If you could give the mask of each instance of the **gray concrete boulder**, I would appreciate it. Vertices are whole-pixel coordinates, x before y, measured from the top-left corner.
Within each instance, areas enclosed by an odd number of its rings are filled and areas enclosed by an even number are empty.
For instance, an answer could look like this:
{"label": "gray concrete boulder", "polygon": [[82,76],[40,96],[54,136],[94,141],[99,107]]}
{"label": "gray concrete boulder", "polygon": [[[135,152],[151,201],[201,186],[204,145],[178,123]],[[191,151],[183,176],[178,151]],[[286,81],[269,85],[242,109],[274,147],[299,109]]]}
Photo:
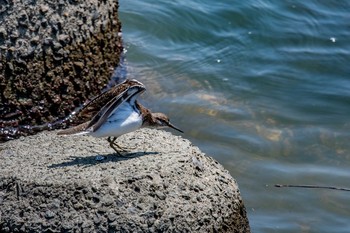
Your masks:
{"label": "gray concrete boulder", "polygon": [[118,65],[122,48],[120,31],[121,27],[118,17],[118,0],[86,0],[82,1],[76,0],[59,0],[55,1],[47,0],[18,0],[16,1],[0,1],[0,119],[0,141],[32,133],[40,128],[32,129],[24,126],[40,125],[62,119],[88,99],[100,93],[105,88],[109,81],[114,68]]}
{"label": "gray concrete boulder", "polygon": [[[43,132],[36,135],[9,141],[0,145],[0,232],[7,232],[245,232],[250,232],[247,216],[236,182],[220,164],[204,154],[187,140],[164,131],[143,129],[118,138],[119,144],[130,149],[126,157],[119,157],[115,155],[105,139],[98,139],[87,136],[57,136],[55,132]],[[103,156],[104,160],[99,160]]]}

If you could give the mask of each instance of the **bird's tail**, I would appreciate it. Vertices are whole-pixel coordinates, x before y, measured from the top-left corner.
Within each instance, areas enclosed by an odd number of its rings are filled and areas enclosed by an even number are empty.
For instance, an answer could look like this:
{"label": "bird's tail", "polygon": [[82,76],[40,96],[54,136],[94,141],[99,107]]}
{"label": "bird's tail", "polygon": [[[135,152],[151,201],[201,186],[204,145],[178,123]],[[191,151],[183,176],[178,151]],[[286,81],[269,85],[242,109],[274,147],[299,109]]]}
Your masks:
{"label": "bird's tail", "polygon": [[82,135],[90,133],[88,132],[90,131],[85,128],[88,126],[89,122],[86,122],[79,125],[66,129],[62,130],[57,133],[57,135]]}

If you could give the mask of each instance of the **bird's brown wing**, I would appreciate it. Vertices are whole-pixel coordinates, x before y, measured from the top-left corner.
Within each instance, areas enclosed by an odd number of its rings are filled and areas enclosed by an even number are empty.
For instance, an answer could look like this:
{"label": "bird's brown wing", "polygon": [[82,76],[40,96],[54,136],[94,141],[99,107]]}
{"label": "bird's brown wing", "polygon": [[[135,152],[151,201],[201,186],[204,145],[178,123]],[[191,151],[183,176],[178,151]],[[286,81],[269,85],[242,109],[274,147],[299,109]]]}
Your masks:
{"label": "bird's brown wing", "polygon": [[103,107],[104,106],[111,101],[117,96],[125,91],[129,88],[136,85],[140,86],[144,86],[143,84],[135,80],[130,80],[128,79],[123,82],[113,87],[107,91],[102,93],[95,97],[87,103],[85,104],[79,109],[71,114],[68,118],[70,121],[74,122],[76,121],[81,122],[85,122],[91,120],[94,116],[100,112]]}
{"label": "bird's brown wing", "polygon": [[71,128],[60,131],[58,134],[62,135],[67,134],[72,134],[85,133],[96,131],[121,104],[136,94],[143,92],[145,88],[143,84],[135,80],[127,80],[122,83],[101,94],[94,98],[75,113],[71,114],[70,118],[74,121],[74,119],[79,119],[80,122],[85,122]]}
{"label": "bird's brown wing", "polygon": [[100,128],[103,123],[106,122],[113,112],[115,112],[120,105],[126,101],[130,100],[133,96],[140,94],[145,91],[145,87],[143,86],[139,86],[135,85],[130,87],[116,97],[111,100],[94,116],[90,122],[87,127],[87,130],[91,131],[95,131]]}

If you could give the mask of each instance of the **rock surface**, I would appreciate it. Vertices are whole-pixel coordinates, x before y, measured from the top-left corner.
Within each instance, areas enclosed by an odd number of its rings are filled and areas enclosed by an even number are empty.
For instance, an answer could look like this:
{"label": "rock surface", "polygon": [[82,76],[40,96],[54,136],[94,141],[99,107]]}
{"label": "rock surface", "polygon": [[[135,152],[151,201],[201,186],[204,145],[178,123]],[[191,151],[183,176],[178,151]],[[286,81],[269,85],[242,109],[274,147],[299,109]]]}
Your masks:
{"label": "rock surface", "polygon": [[108,84],[113,70],[118,64],[122,49],[120,32],[121,28],[118,16],[118,0],[107,0],[103,1],[97,0],[74,0],[70,1],[64,0],[53,1],[49,0],[18,0],[16,1],[0,1],[0,91],[0,141],[15,138],[19,136],[34,133],[28,126],[39,125],[52,122],[58,119],[62,119],[88,99],[100,93],[103,88]]}
{"label": "rock surface", "polygon": [[[121,146],[132,148],[126,153],[127,157],[117,157],[105,139],[98,139],[87,136],[57,136],[55,132],[45,132],[0,144],[0,232],[7,232],[205,232],[250,232],[247,216],[236,182],[220,164],[204,154],[187,140],[164,131],[144,129],[117,138]],[[98,160],[103,155],[104,160]]]}

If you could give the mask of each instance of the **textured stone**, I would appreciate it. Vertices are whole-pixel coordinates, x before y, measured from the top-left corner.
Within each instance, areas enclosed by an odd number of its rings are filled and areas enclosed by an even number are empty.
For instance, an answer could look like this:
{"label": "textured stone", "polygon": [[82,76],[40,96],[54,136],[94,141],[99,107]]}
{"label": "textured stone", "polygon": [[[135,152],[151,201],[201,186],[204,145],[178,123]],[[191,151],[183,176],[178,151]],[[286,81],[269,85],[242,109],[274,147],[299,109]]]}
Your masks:
{"label": "textured stone", "polygon": [[[98,139],[87,136],[58,136],[53,132],[45,132],[0,144],[0,232],[77,232],[195,232],[250,232],[247,216],[236,182],[220,164],[204,154],[187,140],[163,131],[144,129],[117,138],[121,146],[132,148],[123,158],[115,155],[105,139]],[[105,160],[97,161],[95,156],[104,156]]]}
{"label": "textured stone", "polygon": [[32,128],[27,126],[40,125],[62,119],[88,99],[100,93],[103,88],[107,85],[113,70],[118,64],[121,51],[120,24],[118,18],[118,0],[88,0],[84,1],[78,0],[69,1],[65,0],[52,1],[48,0],[20,0],[16,1],[1,1],[0,10],[0,142],[23,135],[34,133],[42,128]]}

